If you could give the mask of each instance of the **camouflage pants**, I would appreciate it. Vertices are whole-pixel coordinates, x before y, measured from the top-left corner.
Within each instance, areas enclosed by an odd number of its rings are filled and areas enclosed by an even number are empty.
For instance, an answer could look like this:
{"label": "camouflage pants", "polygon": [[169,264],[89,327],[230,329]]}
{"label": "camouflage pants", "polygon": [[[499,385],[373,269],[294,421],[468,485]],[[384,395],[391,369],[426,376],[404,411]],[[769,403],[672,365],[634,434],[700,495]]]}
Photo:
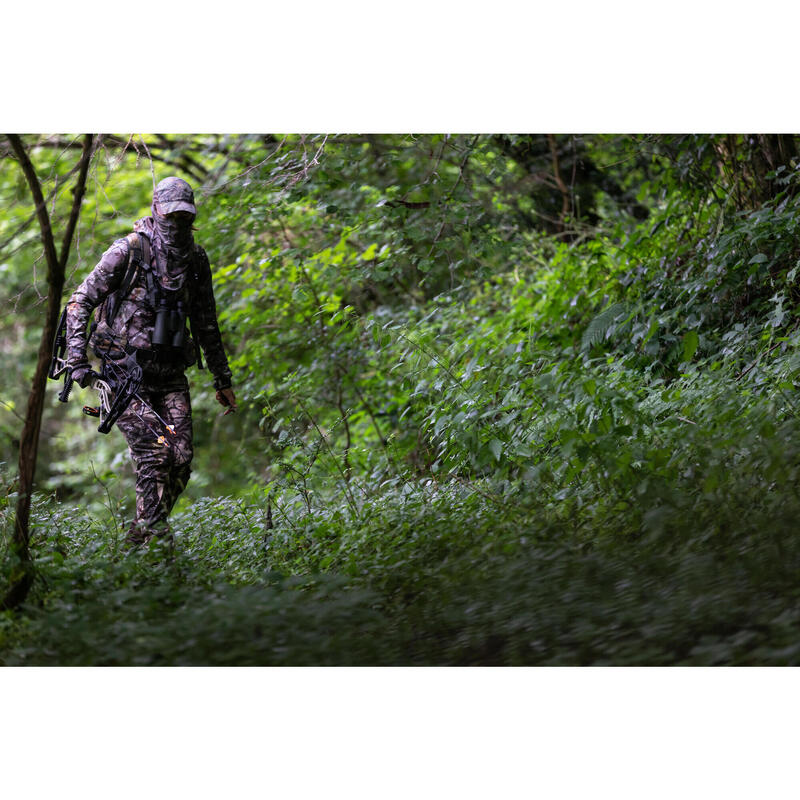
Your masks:
{"label": "camouflage pants", "polygon": [[[139,390],[143,401],[135,398],[116,423],[125,437],[136,471],[136,513],[134,524],[143,529],[152,530],[165,526],[167,518],[177,499],[188,483],[193,452],[192,445],[192,422],[189,390],[169,391]],[[165,428],[165,423],[172,428],[173,433]]]}

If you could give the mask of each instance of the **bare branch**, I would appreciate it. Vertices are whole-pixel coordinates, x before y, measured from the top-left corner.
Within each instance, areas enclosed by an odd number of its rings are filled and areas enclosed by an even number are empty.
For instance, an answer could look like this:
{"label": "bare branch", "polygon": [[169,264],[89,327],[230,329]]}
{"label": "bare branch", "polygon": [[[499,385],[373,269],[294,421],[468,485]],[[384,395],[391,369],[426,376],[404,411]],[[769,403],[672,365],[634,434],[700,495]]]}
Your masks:
{"label": "bare branch", "polygon": [[83,151],[81,158],[79,174],[73,194],[73,203],[63,240],[60,256],[60,264],[62,272],[65,270],[71,243],[76,227],[85,190],[88,171],[92,153],[93,134],[86,134],[84,138]]}
{"label": "bare branch", "polygon": [[48,266],[48,280],[57,273],[59,262],[51,227],[46,201],[43,196],[42,189],[34,168],[29,158],[19,135],[15,134],[8,134],[7,137],[16,156],[27,182],[34,200],[36,213],[39,222],[41,239],[43,244]]}

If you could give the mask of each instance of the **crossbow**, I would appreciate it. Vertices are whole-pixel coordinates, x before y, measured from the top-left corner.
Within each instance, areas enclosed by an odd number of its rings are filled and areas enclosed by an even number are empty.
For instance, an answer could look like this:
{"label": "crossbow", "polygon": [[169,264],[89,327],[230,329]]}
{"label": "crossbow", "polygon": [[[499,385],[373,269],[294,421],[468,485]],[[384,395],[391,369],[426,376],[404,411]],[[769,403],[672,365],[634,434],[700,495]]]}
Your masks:
{"label": "crossbow", "polygon": [[[114,424],[135,399],[152,412],[170,434],[175,434],[174,428],[163,420],[141,396],[139,392],[143,376],[141,368],[134,353],[117,360],[103,357],[101,373],[92,377],[89,385],[99,393],[99,405],[95,407],[84,405],[83,414],[101,419],[98,432],[108,434]],[[58,396],[59,401],[66,403],[69,399],[74,381],[66,359],[67,343],[66,307],[62,312],[54,339],[50,368],[48,374],[49,379],[57,380],[63,375],[64,385]],[[151,430],[161,444],[165,443],[164,435],[160,435],[142,418],[143,423]]]}

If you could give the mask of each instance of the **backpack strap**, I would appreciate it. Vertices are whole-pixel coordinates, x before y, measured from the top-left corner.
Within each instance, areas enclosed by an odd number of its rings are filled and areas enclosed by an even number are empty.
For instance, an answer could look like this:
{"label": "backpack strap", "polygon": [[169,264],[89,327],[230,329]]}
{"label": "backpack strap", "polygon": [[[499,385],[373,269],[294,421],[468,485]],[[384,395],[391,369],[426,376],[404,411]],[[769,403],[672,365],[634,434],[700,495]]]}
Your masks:
{"label": "backpack strap", "polygon": [[149,265],[151,253],[150,248],[150,241],[147,235],[137,232],[133,232],[126,237],[130,247],[134,250],[135,257],[139,264],[144,265]]}
{"label": "backpack strap", "polygon": [[125,274],[119,288],[110,296],[105,315],[106,324],[112,326],[122,302],[128,295],[135,280],[140,266],[149,263],[150,257],[150,247],[149,238],[134,231],[126,237],[129,249],[128,261]]}

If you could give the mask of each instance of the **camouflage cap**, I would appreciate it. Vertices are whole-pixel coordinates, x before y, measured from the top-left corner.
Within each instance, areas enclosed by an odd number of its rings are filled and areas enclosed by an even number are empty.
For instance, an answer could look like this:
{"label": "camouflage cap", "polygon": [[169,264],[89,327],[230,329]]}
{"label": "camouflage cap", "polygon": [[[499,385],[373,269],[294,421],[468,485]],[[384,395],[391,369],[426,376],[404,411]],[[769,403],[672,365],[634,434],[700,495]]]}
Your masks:
{"label": "camouflage cap", "polygon": [[186,211],[196,215],[196,210],[192,188],[187,182],[177,177],[169,177],[162,180],[156,187],[154,194],[154,201],[160,214],[165,215],[177,211]]}

